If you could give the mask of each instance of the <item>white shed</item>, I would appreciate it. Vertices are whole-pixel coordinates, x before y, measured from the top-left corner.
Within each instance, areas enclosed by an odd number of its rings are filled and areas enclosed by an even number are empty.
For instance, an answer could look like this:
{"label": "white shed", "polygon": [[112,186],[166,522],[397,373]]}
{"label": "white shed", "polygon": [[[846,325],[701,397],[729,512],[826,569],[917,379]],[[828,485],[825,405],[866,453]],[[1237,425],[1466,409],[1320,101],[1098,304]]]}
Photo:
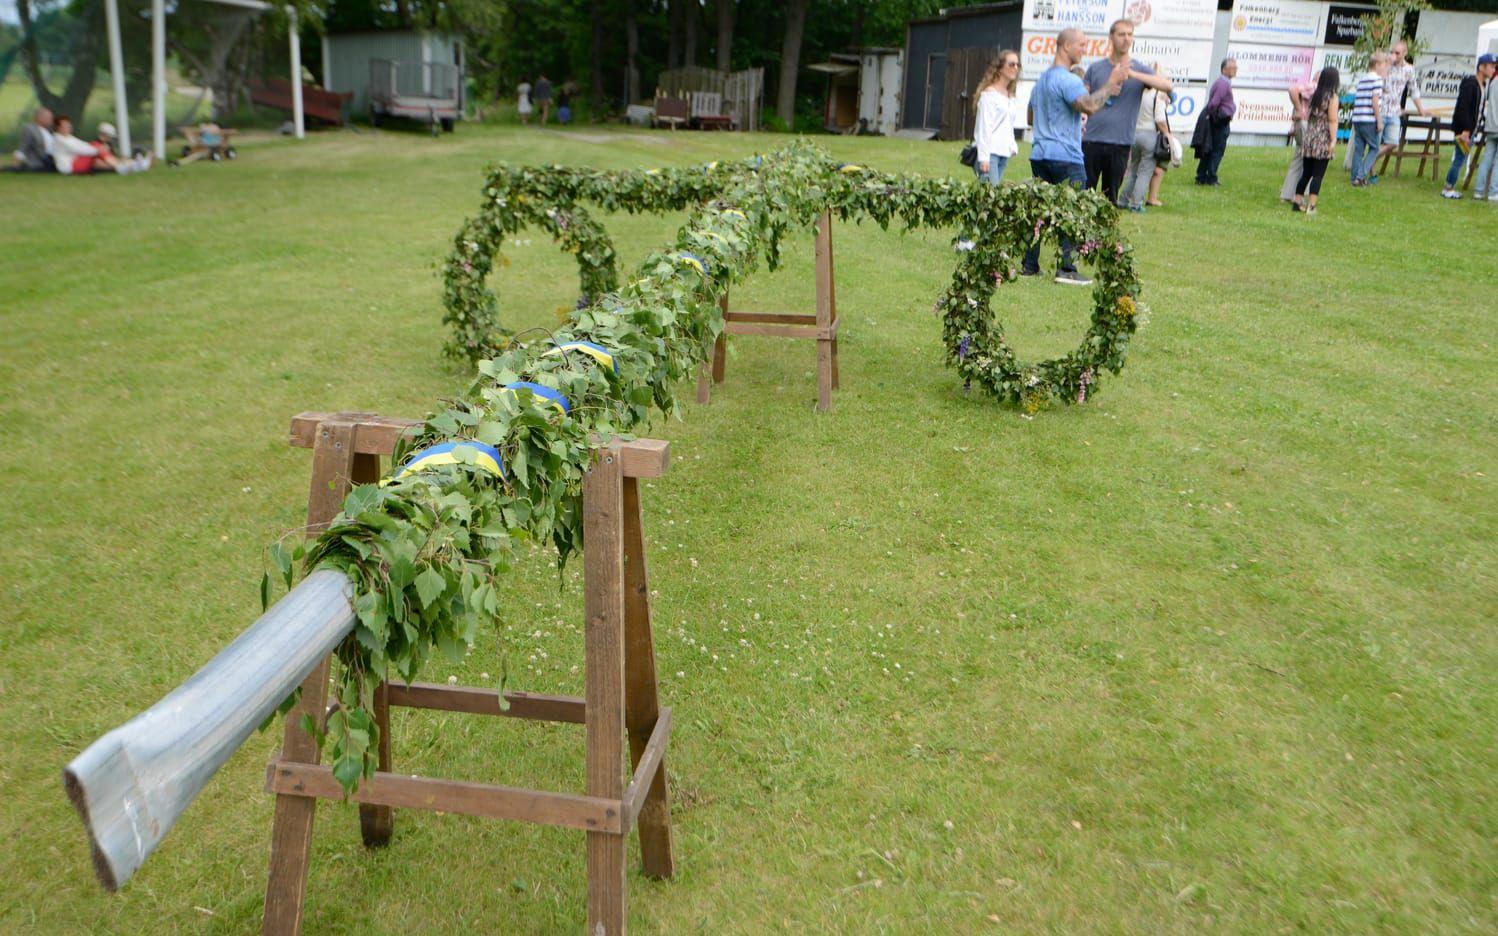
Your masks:
{"label": "white shed", "polygon": [[903,50],[888,48],[868,48],[859,50],[859,96],[858,105],[859,117],[870,130],[885,135],[893,135],[899,128],[900,95],[903,71]]}
{"label": "white shed", "polygon": [[[465,51],[462,37],[456,34],[421,30],[390,29],[355,31],[324,35],[322,42],[322,79],[324,88],[336,92],[354,94],[350,104],[351,111],[357,114],[368,113],[372,62],[382,60],[423,66],[412,71],[415,80],[423,83],[424,87],[402,89],[403,93],[443,96],[435,93],[449,89],[431,87],[432,82],[443,83],[443,74],[463,75]],[[458,79],[456,90],[460,114],[464,103],[462,82]],[[454,66],[454,71],[440,66]]]}

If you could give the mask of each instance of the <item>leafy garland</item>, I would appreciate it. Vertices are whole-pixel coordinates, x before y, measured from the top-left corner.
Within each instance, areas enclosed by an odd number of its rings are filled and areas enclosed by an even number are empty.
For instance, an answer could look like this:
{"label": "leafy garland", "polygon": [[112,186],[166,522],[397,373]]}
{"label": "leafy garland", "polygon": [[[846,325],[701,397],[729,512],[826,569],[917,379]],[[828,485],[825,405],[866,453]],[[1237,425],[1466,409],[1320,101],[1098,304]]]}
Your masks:
{"label": "leafy garland", "polygon": [[[973,384],[1031,414],[1053,401],[1081,404],[1097,392],[1102,372],[1120,372],[1131,335],[1143,321],[1131,249],[1116,227],[1116,212],[1103,198],[1068,187],[1033,183],[992,187],[952,179],[888,173],[836,163],[818,149],[802,144],[765,158],[691,168],[617,172],[571,167],[520,168],[501,166],[489,174],[480,213],[465,224],[443,269],[445,322],[454,328],[445,353],[476,363],[504,349],[512,334],[499,323],[497,297],[485,284],[496,262],[504,266],[503,245],[508,237],[531,224],[545,230],[578,259],[582,304],[615,288],[614,250],[609,236],[578,203],[589,202],[609,211],[666,213],[702,203],[772,166],[779,178],[766,255],[771,270],[778,266],[780,240],[789,227],[808,224],[828,208],[844,221],[873,220],[886,230],[896,220],[907,230],[945,228],[977,232],[975,248],[961,257],[951,284],[934,307],[942,316],[947,358],[969,387]],[[1021,255],[1035,240],[1068,239],[1076,245],[1080,259],[1095,269],[1094,311],[1080,347],[1064,357],[1033,363],[1022,362],[1008,345],[989,305],[997,286],[1016,280]]]}
{"label": "leafy garland", "polygon": [[[1112,228],[1113,210],[1094,194],[1037,186],[992,187],[887,174],[835,163],[813,147],[796,145],[769,156],[699,168],[622,173],[570,168],[501,168],[490,174],[480,215],[466,224],[445,267],[447,316],[455,331],[447,353],[477,362],[478,376],[468,392],[429,418],[419,436],[396,453],[404,468],[381,484],[356,486],[327,530],[309,544],[270,550],[289,586],[295,567],[340,569],[352,579],[357,624],[339,647],[338,704],[322,726],[305,716],[303,724],[330,751],[333,775],[348,792],[377,769],[378,729],[372,716],[374,693],[382,680],[413,680],[433,651],[459,663],[481,625],[500,615],[496,578],[513,568],[519,545],[551,539],[563,561],[582,546],[581,485],[600,440],[631,435],[657,411],[678,413],[675,389],[703,360],[724,325],[716,298],[751,272],[762,255],[774,267],[784,233],[830,208],[843,219],[871,218],[884,227],[897,218],[908,228],[950,226],[985,232],[936,306],[944,311],[949,355],[966,378],[1022,405],[1046,397],[1082,402],[1101,369],[1118,370],[1134,323],[1136,282],[1128,248]],[[985,311],[995,286],[1014,277],[1015,256],[1045,228],[1077,240],[1100,273],[1093,324],[1083,348],[1066,358],[1031,367],[1019,366]],[[506,237],[528,224],[540,225],[578,257],[584,298],[557,332],[513,335],[498,328],[495,297],[484,284]],[[671,247],[648,256],[630,283],[617,287],[612,244],[578,201],[611,210],[692,210]]]}

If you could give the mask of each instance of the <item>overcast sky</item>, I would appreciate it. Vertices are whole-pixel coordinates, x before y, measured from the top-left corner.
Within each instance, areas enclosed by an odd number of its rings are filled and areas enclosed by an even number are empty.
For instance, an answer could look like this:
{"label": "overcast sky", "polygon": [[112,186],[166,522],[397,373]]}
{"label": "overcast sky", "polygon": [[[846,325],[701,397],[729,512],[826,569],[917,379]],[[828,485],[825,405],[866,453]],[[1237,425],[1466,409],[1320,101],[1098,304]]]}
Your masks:
{"label": "overcast sky", "polygon": [[13,24],[18,23],[18,15],[16,11],[16,0],[0,0],[0,22]]}

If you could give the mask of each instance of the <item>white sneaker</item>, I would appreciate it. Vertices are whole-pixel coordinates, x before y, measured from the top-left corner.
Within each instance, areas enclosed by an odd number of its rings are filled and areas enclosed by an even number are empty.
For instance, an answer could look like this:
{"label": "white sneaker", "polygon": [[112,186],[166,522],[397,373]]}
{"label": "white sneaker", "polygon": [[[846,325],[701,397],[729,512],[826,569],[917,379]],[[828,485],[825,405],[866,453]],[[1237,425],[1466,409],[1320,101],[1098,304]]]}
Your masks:
{"label": "white sneaker", "polygon": [[1479,201],[1485,201],[1489,198],[1485,193],[1481,192],[1475,192],[1473,195],[1473,199]]}
{"label": "white sneaker", "polygon": [[1441,192],[1441,197],[1452,200],[1458,200],[1462,198],[1461,193],[1453,189],[1446,189]]}
{"label": "white sneaker", "polygon": [[975,241],[965,239],[957,241],[955,248],[957,252],[968,252],[975,249]]}

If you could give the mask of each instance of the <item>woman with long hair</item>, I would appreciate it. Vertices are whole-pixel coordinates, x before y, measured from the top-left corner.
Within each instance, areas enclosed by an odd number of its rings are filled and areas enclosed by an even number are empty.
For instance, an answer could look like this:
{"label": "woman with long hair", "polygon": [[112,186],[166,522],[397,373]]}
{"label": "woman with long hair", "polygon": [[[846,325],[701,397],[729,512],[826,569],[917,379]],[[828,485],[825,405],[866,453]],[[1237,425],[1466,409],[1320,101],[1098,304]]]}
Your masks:
{"label": "woman with long hair", "polygon": [[1316,214],[1319,192],[1323,178],[1334,153],[1339,114],[1338,103],[1340,76],[1336,67],[1326,67],[1321,72],[1307,107],[1302,147],[1303,172],[1295,190],[1294,210],[1311,215]]}
{"label": "woman with long hair", "polygon": [[1019,116],[1016,92],[1020,71],[1020,57],[1016,51],[1005,49],[988,65],[976,89],[977,109],[973,143],[977,150],[977,161],[974,168],[979,178],[993,185],[999,184],[1009,161],[1018,151],[1015,134]]}

